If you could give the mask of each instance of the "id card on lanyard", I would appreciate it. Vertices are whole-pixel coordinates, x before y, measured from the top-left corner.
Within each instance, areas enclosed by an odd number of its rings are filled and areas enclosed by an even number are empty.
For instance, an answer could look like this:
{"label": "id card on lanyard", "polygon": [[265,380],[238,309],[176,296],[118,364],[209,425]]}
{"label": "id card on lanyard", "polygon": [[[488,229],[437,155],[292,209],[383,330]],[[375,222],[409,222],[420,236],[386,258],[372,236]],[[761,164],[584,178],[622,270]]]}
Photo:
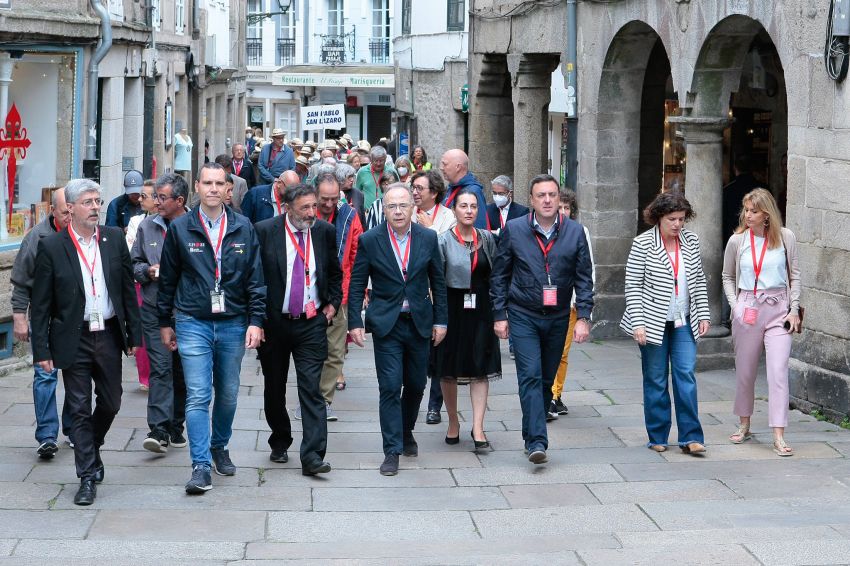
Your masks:
{"label": "id card on lanyard", "polygon": [[227,220],[226,211],[223,210],[219,228],[217,243],[214,245],[199,207],[198,213],[200,221],[210,245],[213,247],[215,267],[214,271],[215,275],[215,285],[214,289],[210,291],[211,307],[212,314],[220,314],[226,312],[225,299],[225,295],[221,287],[220,258],[223,237],[227,227]]}
{"label": "id card on lanyard", "polygon": [[[545,269],[547,277],[547,285],[543,286],[542,306],[551,307],[557,306],[558,302],[557,291],[558,293],[558,287],[552,284],[548,255],[557,239],[557,234],[550,240],[546,246],[543,245],[541,236],[537,231],[532,228],[534,231],[535,239],[543,255]],[[559,231],[563,218],[559,214]]]}
{"label": "id card on lanyard", "polygon": [[752,325],[756,324],[758,318],[757,297],[758,280],[762,269],[765,256],[768,245],[768,239],[765,237],[758,261],[756,259],[756,246],[754,233],[750,230],[751,255],[753,264],[754,276],[753,298],[749,305],[745,306],[744,312],[741,320],[748,325]]}
{"label": "id card on lanyard", "polygon": [[675,255],[671,255],[667,248],[663,235],[661,235],[662,243],[673,270],[675,303],[674,310],[674,324],[675,328],[679,328],[685,325],[687,318],[685,311],[684,305],[680,304],[679,299],[679,277],[681,253],[680,243],[678,237],[675,240]]}
{"label": "id card on lanyard", "polygon": [[[473,227],[472,237],[473,251],[471,255],[470,283],[478,263],[478,237],[477,232]],[[477,298],[475,293],[472,293],[470,288],[470,292],[465,293],[463,299],[463,308],[466,310],[476,310]],[[456,236],[458,241],[462,247],[466,247],[466,242],[462,237],[458,226],[456,226],[453,231]]]}
{"label": "id card on lanyard", "polygon": [[93,332],[104,330],[105,326],[102,313],[97,310],[97,292],[94,274],[97,261],[99,247],[98,243],[99,239],[99,229],[95,227],[94,237],[94,250],[91,265],[88,260],[80,245],[75,232],[74,232],[70,224],[68,226],[69,234],[79,256],[89,273],[91,286],[90,289],[93,300],[93,308],[89,313],[89,330]]}
{"label": "id card on lanyard", "polygon": [[[309,293],[311,285],[310,270],[310,249],[311,231],[307,230],[307,235],[305,239],[305,246],[304,250],[299,244],[295,236],[289,227],[289,223],[285,220],[284,222],[287,233],[296,251],[304,263],[305,269],[305,293]],[[308,319],[311,319],[317,315],[317,309],[314,300],[311,298],[304,307],[304,311]]]}

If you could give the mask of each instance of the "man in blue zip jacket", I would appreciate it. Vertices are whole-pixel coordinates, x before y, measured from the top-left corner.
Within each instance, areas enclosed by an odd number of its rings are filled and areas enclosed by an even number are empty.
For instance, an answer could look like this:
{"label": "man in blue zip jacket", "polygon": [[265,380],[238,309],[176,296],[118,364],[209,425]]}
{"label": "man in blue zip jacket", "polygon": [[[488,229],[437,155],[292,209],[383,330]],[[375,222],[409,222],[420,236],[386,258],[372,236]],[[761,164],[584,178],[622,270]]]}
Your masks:
{"label": "man in blue zip jacket", "polygon": [[272,131],[272,143],[268,143],[264,145],[260,153],[257,163],[262,183],[271,183],[285,171],[295,169],[295,156],[293,151],[288,145],[284,143],[285,135],[282,129],[277,128]]}
{"label": "man in blue zip jacket", "polygon": [[520,400],[523,415],[522,432],[529,461],[535,464],[546,463],[548,443],[546,416],[552,397],[551,389],[560,360],[568,328],[573,290],[576,295],[577,321],[574,334],[574,343],[586,342],[590,328],[589,321],[593,305],[592,267],[588,244],[581,224],[559,214],[559,185],[553,176],[542,174],[531,179],[529,192],[533,211],[527,216],[508,221],[501,233],[499,251],[494,261],[491,277],[491,298],[493,306],[495,333],[502,339],[513,338]]}
{"label": "man in blue zip jacket", "polygon": [[487,204],[485,199],[482,185],[473,174],[469,172],[469,158],[463,150],[457,149],[451,149],[444,153],[440,161],[440,172],[449,185],[442,205],[450,209],[456,196],[462,189],[467,188],[475,193],[478,203],[478,213],[474,224],[475,228],[487,229]]}
{"label": "man in blue zip jacket", "polygon": [[248,191],[241,202],[241,213],[254,224],[259,222],[282,214],[283,194],[287,187],[300,183],[298,175],[293,171],[286,171],[271,184],[256,186]]}
{"label": "man in blue zip jacket", "polygon": [[[246,348],[257,348],[263,339],[262,327],[265,317],[266,290],[260,259],[259,242],[250,221],[224,206],[226,172],[221,165],[213,162],[202,165],[195,187],[201,198],[197,208],[173,221],[165,237],[160,264],[160,282],[157,299],[161,341],[173,351],[178,349],[183,366],[186,389],[186,406],[185,415],[193,469],[191,478],[184,488],[188,494],[202,494],[211,489],[211,466],[220,475],[234,475],[236,470],[227,450],[236,408],[242,359]],[[211,435],[209,409],[213,387],[215,391]]]}

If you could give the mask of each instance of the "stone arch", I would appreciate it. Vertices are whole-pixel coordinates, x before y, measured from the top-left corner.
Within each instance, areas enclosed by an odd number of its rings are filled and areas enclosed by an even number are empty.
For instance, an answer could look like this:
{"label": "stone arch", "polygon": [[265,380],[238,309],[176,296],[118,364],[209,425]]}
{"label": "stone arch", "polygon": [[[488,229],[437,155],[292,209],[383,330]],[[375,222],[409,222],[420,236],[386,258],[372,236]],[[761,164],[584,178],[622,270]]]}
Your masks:
{"label": "stone arch", "polygon": [[[614,35],[608,47],[601,72],[594,116],[582,115],[582,120],[593,123],[592,138],[580,142],[581,180],[578,193],[582,220],[593,234],[594,257],[597,268],[595,319],[608,321],[595,327],[594,336],[619,336],[616,326],[624,308],[623,286],[625,265],[632,240],[638,229],[638,211],[647,193],[657,193],[661,186],[662,160],[662,141],[658,141],[657,152],[649,147],[659,131],[663,140],[664,115],[663,96],[655,113],[647,106],[659,101],[644,90],[650,85],[658,85],[656,65],[661,64],[671,82],[669,55],[660,35],[644,21],[635,20],[625,24]],[[657,177],[656,181],[646,165],[657,156]],[[647,187],[657,181],[656,187]]]}

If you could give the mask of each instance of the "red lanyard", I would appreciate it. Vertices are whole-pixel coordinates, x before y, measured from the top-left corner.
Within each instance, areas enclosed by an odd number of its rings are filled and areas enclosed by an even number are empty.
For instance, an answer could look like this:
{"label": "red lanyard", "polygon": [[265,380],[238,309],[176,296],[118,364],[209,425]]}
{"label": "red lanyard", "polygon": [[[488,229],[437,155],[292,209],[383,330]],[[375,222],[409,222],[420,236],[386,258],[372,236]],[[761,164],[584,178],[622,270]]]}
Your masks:
{"label": "red lanyard", "polygon": [[97,296],[94,275],[98,251],[99,229],[96,227],[94,234],[95,247],[94,254],[91,265],[90,266],[85,255],[78,241],[77,236],[69,224],[68,226],[69,234],[79,256],[83,262],[90,274],[92,290],[92,296],[96,298]]}
{"label": "red lanyard", "polygon": [[310,230],[307,231],[307,236],[305,242],[305,246],[306,250],[299,245],[295,236],[289,227],[289,223],[285,220],[285,227],[291,241],[297,252],[304,262],[305,270],[305,288],[310,289],[310,269],[309,265],[310,255]]}
{"label": "red lanyard", "polygon": [[[472,240],[474,252],[471,261],[471,272],[474,272],[477,266],[478,260],[478,242],[477,231],[473,228]],[[454,232],[460,244],[465,247],[466,244],[461,235],[458,226],[455,226]]]}
{"label": "red lanyard", "polygon": [[[678,298],[679,289],[678,284],[678,277],[680,261],[680,246],[678,238],[675,241],[676,246],[675,253],[675,261],[671,260],[671,264],[673,269],[674,277],[674,286],[675,294]],[[665,253],[667,251],[666,246],[663,235],[661,235],[662,243],[665,249]]]}
{"label": "red lanyard", "polygon": [[336,211],[334,211],[329,217],[326,221],[332,224],[333,224]]}
{"label": "red lanyard", "polygon": [[496,208],[499,215],[500,222],[501,228],[504,228],[505,224],[505,216],[502,215],[501,209]]}
{"label": "red lanyard", "polygon": [[[557,239],[557,235],[549,241],[549,242],[544,248],[542,241],[541,235],[536,231],[535,232],[536,240],[540,248],[543,253],[545,269],[548,278],[550,274],[548,258],[548,254]],[[562,220],[561,215],[559,215],[559,226]]]}
{"label": "red lanyard", "polygon": [[378,195],[379,191],[382,193],[381,189],[380,180],[381,177],[383,173],[383,171],[379,172],[377,179],[375,176],[375,172],[370,168],[370,174],[372,178],[376,188],[376,196]]}
{"label": "red lanyard", "polygon": [[279,195],[278,195],[277,191],[273,189],[273,193],[275,198],[278,214],[279,216],[283,214],[282,211],[282,206]]}
{"label": "red lanyard", "polygon": [[392,231],[392,230],[388,225],[389,236],[395,252],[396,256],[401,264],[403,277],[406,282],[407,278],[407,268],[412,237],[412,233],[408,235],[408,237],[403,258],[402,256],[399,245],[395,236]]}
{"label": "red lanyard", "polygon": [[453,190],[450,196],[446,199],[445,204],[446,207],[451,207],[452,203],[456,197],[461,188],[459,185],[458,187]]}
{"label": "red lanyard", "polygon": [[753,294],[756,295],[758,281],[767,249],[767,238],[765,237],[762,249],[760,255],[760,259],[756,263],[755,238],[754,233],[750,229],[751,252],[755,277]]}
{"label": "red lanyard", "polygon": [[[226,212],[223,210],[219,231],[218,240],[214,250],[215,272],[215,277],[216,289],[218,289],[220,281],[219,260],[219,254],[227,224]],[[208,230],[206,224],[203,219],[201,211],[199,206],[199,218],[202,226],[211,245],[213,244]]]}
{"label": "red lanyard", "polygon": [[237,177],[240,174],[242,166],[242,161],[238,161],[240,162],[235,162],[233,163],[236,173]]}
{"label": "red lanyard", "polygon": [[[436,203],[434,208],[433,210],[433,214],[429,216],[432,218],[432,221],[436,220],[438,211],[440,206],[439,203]],[[427,211],[423,211],[420,209],[418,209],[418,212],[425,212],[427,215]]]}

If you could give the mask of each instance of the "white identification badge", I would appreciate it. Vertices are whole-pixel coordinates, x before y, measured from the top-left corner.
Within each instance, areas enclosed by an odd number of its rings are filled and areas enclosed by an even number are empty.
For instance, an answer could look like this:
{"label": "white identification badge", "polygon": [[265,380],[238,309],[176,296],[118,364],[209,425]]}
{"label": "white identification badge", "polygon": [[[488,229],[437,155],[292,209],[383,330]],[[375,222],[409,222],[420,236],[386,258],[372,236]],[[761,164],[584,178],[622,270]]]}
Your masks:
{"label": "white identification badge", "polygon": [[472,310],[476,309],[476,294],[472,293],[465,293],[463,300],[463,308],[468,310]]}
{"label": "white identification badge", "polygon": [[89,316],[89,330],[92,332],[100,331],[104,330],[104,322],[101,313],[92,311]]}
{"label": "white identification badge", "polygon": [[211,310],[212,314],[219,314],[225,312],[225,299],[223,291],[215,292],[217,291],[210,291],[211,301]]}

